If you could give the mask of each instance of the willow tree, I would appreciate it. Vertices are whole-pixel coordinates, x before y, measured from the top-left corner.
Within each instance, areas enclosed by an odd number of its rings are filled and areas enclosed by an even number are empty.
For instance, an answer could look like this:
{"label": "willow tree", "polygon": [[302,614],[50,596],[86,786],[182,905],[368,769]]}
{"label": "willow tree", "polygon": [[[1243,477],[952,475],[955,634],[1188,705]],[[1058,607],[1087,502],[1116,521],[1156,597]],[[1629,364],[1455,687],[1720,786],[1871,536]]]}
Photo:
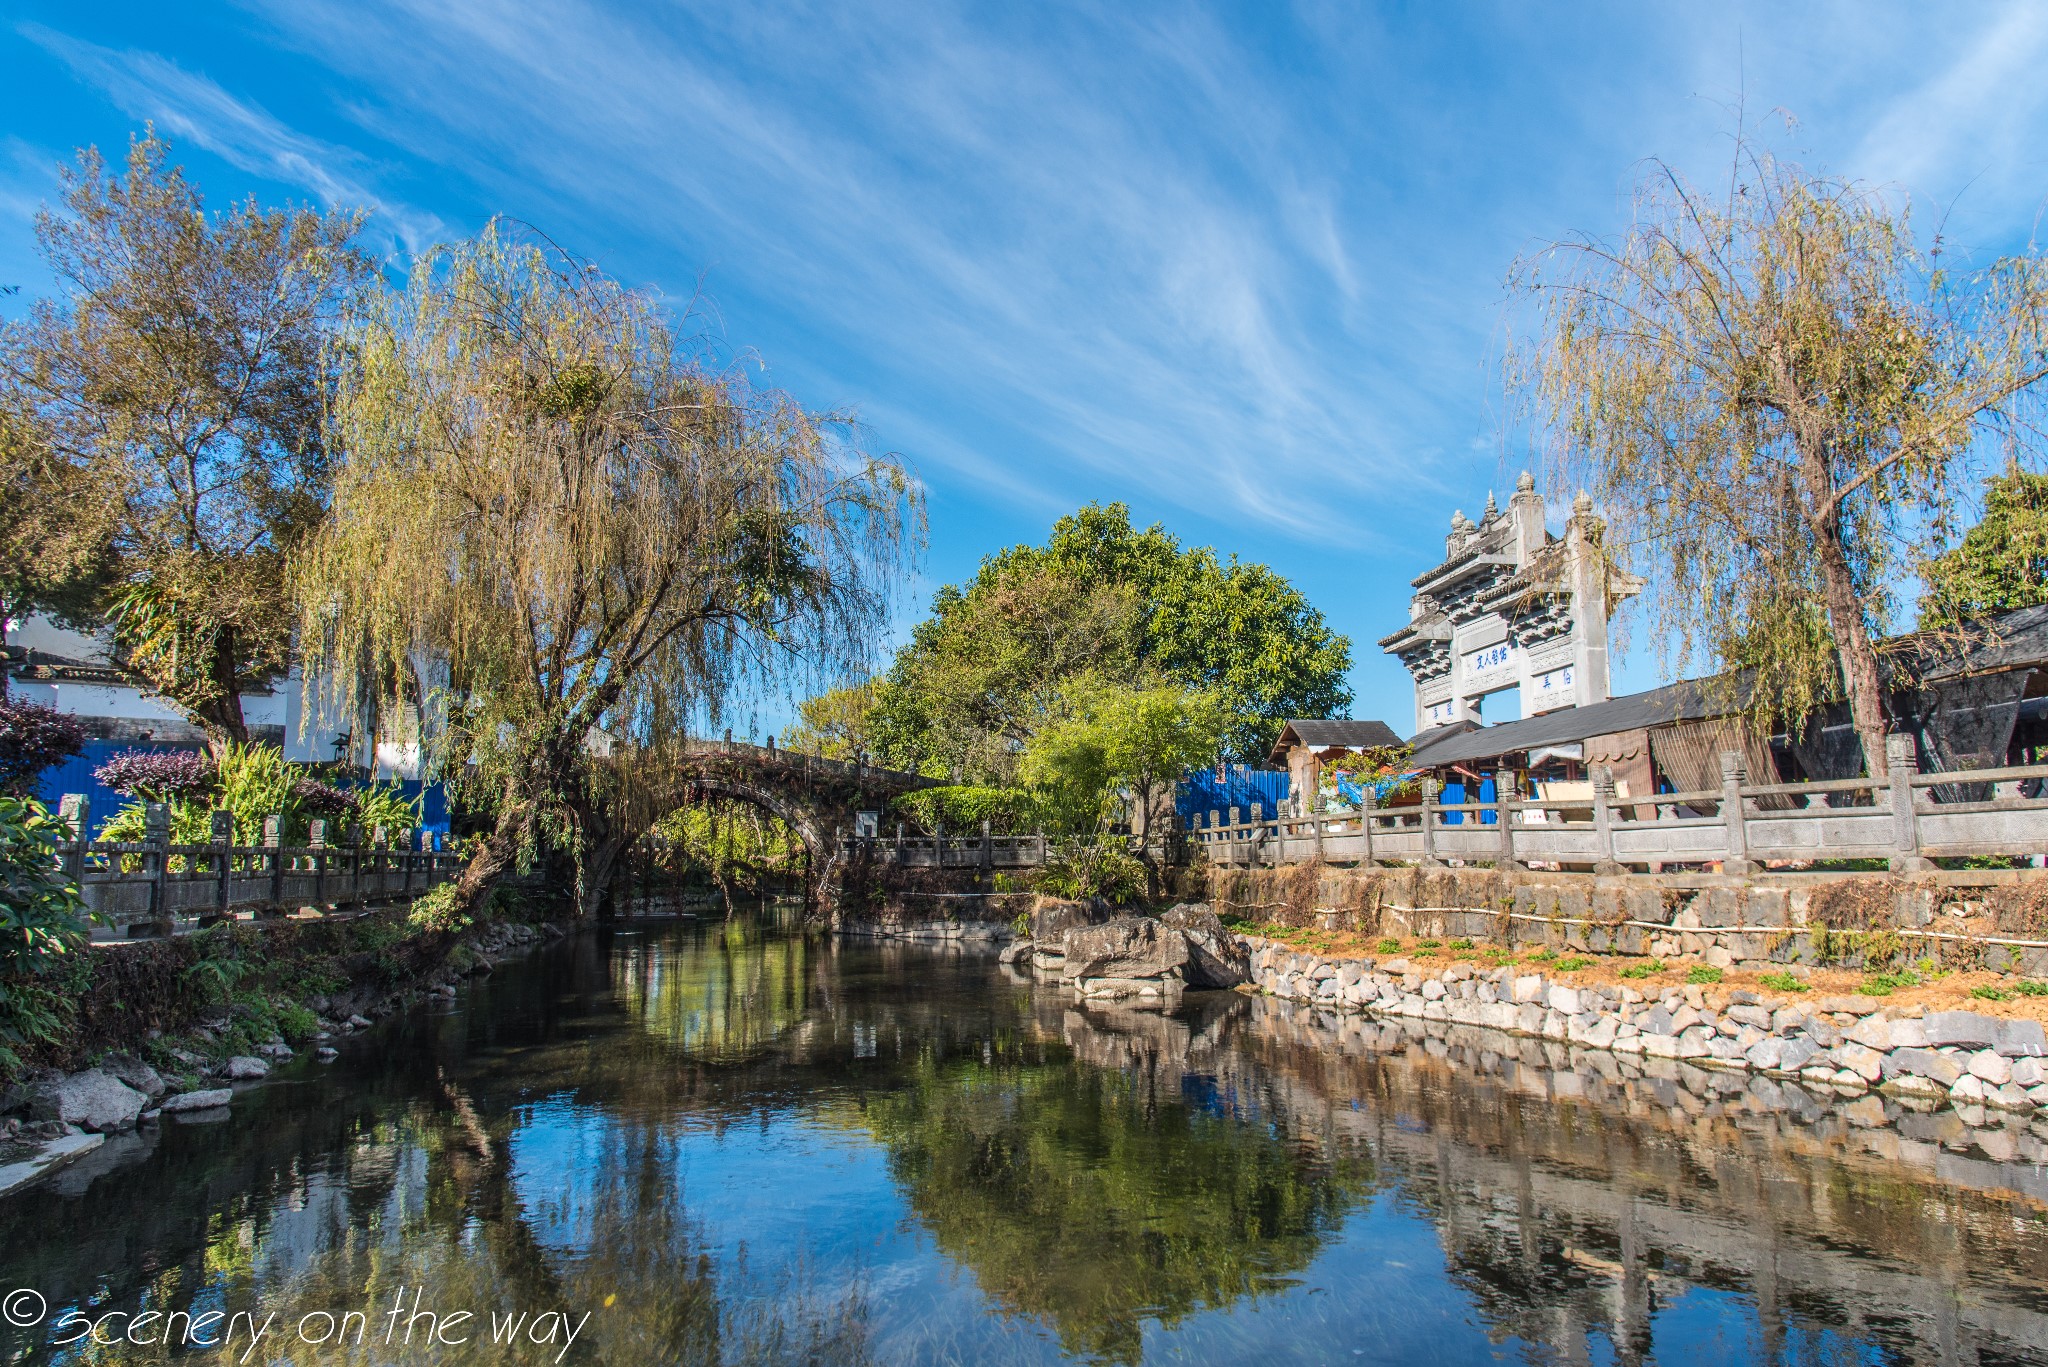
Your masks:
{"label": "willow tree", "polygon": [[844,416],[812,412],[692,346],[658,302],[547,246],[492,228],[472,242],[430,253],[350,334],[330,428],[340,450],[329,522],[299,563],[307,667],[332,681],[332,703],[359,712],[425,696],[430,759],[487,785],[497,814],[452,893],[456,912],[475,906],[504,871],[544,837],[580,854],[579,805],[594,751],[622,761],[677,739],[695,718],[714,722],[736,693],[792,668],[827,677],[865,664],[916,519],[916,490],[897,462],[863,452]]}
{"label": "willow tree", "polygon": [[214,214],[153,133],[135,141],[118,173],[89,148],[62,178],[62,210],[38,214],[36,237],[59,292],[0,333],[0,485],[14,506],[0,514],[8,549],[36,557],[41,586],[0,573],[26,605],[112,621],[116,661],[140,683],[179,706],[206,730],[217,748],[248,738],[240,695],[268,687],[289,668],[294,611],[287,587],[286,559],[323,514],[329,458],[323,435],[328,338],[342,308],[373,268],[356,244],[361,212],[263,208],[251,199]]}
{"label": "willow tree", "polygon": [[1541,324],[1510,356],[1510,380],[1532,398],[1560,478],[1589,487],[1607,507],[1611,550],[1648,557],[1655,626],[1682,667],[1697,656],[1754,681],[1746,703],[1758,721],[1794,722],[1845,690],[1870,774],[1883,774],[1888,692],[1876,644],[1892,623],[1898,590],[1951,530],[1959,503],[1988,449],[2031,432],[2020,408],[2048,368],[2048,265],[2031,253],[1968,269],[1916,233],[1906,205],[1866,186],[1809,172],[1744,145],[1723,191],[1706,190],[1659,161],[1638,182],[1631,225],[1616,238],[1561,241],[1518,263],[1511,279]]}

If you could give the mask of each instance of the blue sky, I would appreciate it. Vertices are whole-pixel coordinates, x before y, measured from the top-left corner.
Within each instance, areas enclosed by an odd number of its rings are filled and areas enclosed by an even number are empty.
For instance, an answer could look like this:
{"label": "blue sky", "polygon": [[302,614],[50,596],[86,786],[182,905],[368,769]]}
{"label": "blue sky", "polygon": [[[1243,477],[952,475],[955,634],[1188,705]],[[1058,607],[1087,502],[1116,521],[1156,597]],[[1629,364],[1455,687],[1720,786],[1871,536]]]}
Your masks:
{"label": "blue sky", "polygon": [[[1737,107],[1807,162],[1909,191],[1963,248],[1990,254],[2025,245],[2048,198],[2048,6],[1881,4],[886,5],[498,4],[331,0],[233,6],[16,3],[0,39],[0,282],[24,284],[9,313],[43,285],[29,222],[76,145],[115,147],[152,118],[209,194],[370,204],[379,248],[398,254],[509,213],[628,279],[699,307],[728,346],[759,353],[768,378],[816,406],[857,408],[877,445],[907,456],[928,488],[931,538],[914,600],[1086,500],[1126,500],[1139,519],[1273,566],[1293,579],[1354,643],[1355,715],[1407,720],[1407,676],[1371,643],[1406,619],[1407,580],[1439,557],[1452,508],[1474,512],[1528,461],[1504,420],[1496,373],[1506,269],[1516,254],[1572,232],[1617,228],[1640,160],[1658,155],[1704,177],[1725,164]],[[1616,689],[1657,682],[1657,651],[1636,631]]]}

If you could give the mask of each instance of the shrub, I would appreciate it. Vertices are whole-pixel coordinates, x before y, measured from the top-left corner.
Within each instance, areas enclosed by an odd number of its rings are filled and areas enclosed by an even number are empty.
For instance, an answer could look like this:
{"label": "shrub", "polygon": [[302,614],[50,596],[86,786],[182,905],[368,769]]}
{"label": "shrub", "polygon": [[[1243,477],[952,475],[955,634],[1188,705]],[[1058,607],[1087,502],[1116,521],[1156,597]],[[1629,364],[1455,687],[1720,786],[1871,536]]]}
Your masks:
{"label": "shrub", "polygon": [[969,785],[951,785],[922,789],[897,797],[890,805],[892,810],[923,834],[930,834],[942,823],[947,831],[957,833],[979,832],[981,821],[988,820],[994,833],[1013,833],[1024,829],[1037,815],[1037,806],[1030,794],[1019,789]]}
{"label": "shrub", "polygon": [[1474,948],[1474,942],[1468,938],[1458,938],[1449,941],[1449,947],[1455,950],[1470,950]]}
{"label": "shrub", "polygon": [[84,732],[75,717],[40,704],[0,696],[0,793],[23,793],[44,770],[81,752],[84,742]]}
{"label": "shrub", "polygon": [[217,781],[212,758],[204,752],[185,750],[130,750],[114,756],[96,768],[95,777],[102,785],[126,797],[165,803],[211,794]]}
{"label": "shrub", "polygon": [[1984,1000],[1999,1001],[2009,1000],[2014,993],[1992,985],[1980,985],[1969,988],[1969,993],[1971,997]]}
{"label": "shrub", "polygon": [[1146,869],[1119,841],[1107,840],[1090,845],[1074,841],[1063,842],[1050,853],[1039,883],[1042,890],[1055,896],[1076,899],[1099,896],[1112,903],[1123,904],[1140,900],[1146,887]]}
{"label": "shrub", "polygon": [[1558,960],[1554,965],[1557,971],[1564,972],[1574,972],[1591,966],[1594,961],[1588,958],[1577,956],[1570,956]]}
{"label": "shrub", "polygon": [[1723,969],[1701,964],[1692,966],[1688,971],[1686,978],[1687,983],[1701,985],[1721,983],[1723,976]]}
{"label": "shrub", "polygon": [[70,831],[34,801],[0,796],[0,1072],[12,1073],[20,1067],[19,1049],[55,1039],[63,1027],[71,995],[54,989],[50,981],[84,942],[88,920],[77,888],[60,870],[56,858]]}
{"label": "shrub", "polygon": [[1758,981],[1761,986],[1771,990],[1790,993],[1799,993],[1807,990],[1806,984],[1788,972],[1770,972],[1759,975]]}
{"label": "shrub", "polygon": [[370,839],[380,825],[392,833],[417,827],[422,819],[422,802],[420,798],[407,799],[399,782],[374,783],[353,791],[357,829],[364,840]]}
{"label": "shrub", "polygon": [[354,815],[358,808],[358,799],[354,793],[313,778],[299,778],[293,782],[291,790],[301,809],[310,817],[329,819],[345,818]]}
{"label": "shrub", "polygon": [[2013,990],[2020,995],[2027,996],[2048,996],[2048,983],[2040,980],[2022,980],[2014,984]]}
{"label": "shrub", "polygon": [[1890,995],[1895,990],[1923,985],[1923,980],[1920,974],[1909,968],[1904,968],[1891,972],[1868,974],[1857,990],[1860,995],[1877,997]]}
{"label": "shrub", "polygon": [[1383,937],[1376,943],[1376,952],[1384,955],[1398,953],[1402,946],[1398,939],[1390,937]]}
{"label": "shrub", "polygon": [[1435,949],[1441,947],[1441,940],[1434,938],[1425,938],[1417,941],[1419,948],[1430,949]]}
{"label": "shrub", "polygon": [[1660,960],[1652,958],[1626,966],[1618,970],[1618,976],[1627,979],[1644,979],[1663,970],[1664,966]]}

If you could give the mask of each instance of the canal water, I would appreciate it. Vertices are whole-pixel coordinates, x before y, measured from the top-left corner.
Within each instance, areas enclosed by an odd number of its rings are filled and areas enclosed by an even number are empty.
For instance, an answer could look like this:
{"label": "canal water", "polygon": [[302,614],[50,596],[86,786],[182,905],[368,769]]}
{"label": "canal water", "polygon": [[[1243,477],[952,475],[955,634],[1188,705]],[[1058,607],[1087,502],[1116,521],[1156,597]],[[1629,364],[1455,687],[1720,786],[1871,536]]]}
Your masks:
{"label": "canal water", "polygon": [[754,925],[676,923],[581,935],[356,1040],[333,1065],[295,1064],[239,1097],[229,1121],[165,1126],[110,1146],[0,1212],[0,1362],[580,1363],[1963,1363],[2048,1362],[2048,1179],[2041,1135],[2022,1122],[1858,1103],[1672,1065],[1659,1075],[1504,1037],[1384,1026],[1239,994],[1194,994],[1174,1015],[1080,1008],[977,953],[798,936]]}

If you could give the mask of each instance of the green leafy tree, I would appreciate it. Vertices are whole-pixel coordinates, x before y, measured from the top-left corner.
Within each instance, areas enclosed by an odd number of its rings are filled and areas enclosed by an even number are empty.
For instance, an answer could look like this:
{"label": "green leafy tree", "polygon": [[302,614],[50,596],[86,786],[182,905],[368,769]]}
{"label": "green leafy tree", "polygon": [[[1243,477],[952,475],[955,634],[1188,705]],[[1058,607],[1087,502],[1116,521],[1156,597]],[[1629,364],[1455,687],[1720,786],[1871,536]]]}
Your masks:
{"label": "green leafy tree", "polygon": [[1213,762],[1233,717],[1220,691],[1155,681],[1135,686],[1085,675],[1070,684],[1053,713],[1042,723],[1026,748],[1022,772],[1026,782],[1046,795],[1049,807],[1068,814],[1070,826],[1085,828],[1106,826],[1119,799],[1127,802],[1134,835],[1148,836],[1161,804],[1185,772]]}
{"label": "green leafy tree", "polygon": [[612,851],[640,832],[615,828],[619,783],[591,781],[590,752],[609,749],[622,759],[673,746],[695,716],[716,719],[735,692],[799,669],[837,678],[864,667],[914,524],[915,490],[898,462],[860,450],[843,416],[809,412],[784,393],[751,387],[743,371],[686,348],[666,310],[550,246],[517,241],[496,229],[415,263],[406,292],[384,299],[353,328],[334,403],[331,437],[347,455],[336,471],[331,518],[301,560],[302,623],[310,673],[332,677],[342,709],[398,708],[415,688],[434,720],[426,735],[429,763],[472,775],[496,814],[450,894],[450,917],[473,914],[502,874],[543,841],[576,859],[580,901],[592,906],[602,880],[583,866],[597,843]]}
{"label": "green leafy tree", "polygon": [[294,613],[286,582],[286,559],[322,517],[330,461],[322,417],[329,390],[329,342],[339,310],[372,273],[372,262],[355,245],[361,213],[262,208],[251,199],[214,215],[153,132],[132,143],[124,169],[112,174],[90,148],[63,177],[63,213],[46,210],[37,218],[37,240],[61,292],[0,333],[0,482],[9,495],[0,520],[0,548],[48,569],[41,582],[3,586],[16,599],[62,607],[81,577],[102,587],[94,607],[115,626],[116,657],[139,681],[187,711],[219,747],[248,739],[240,695],[270,686],[290,665]]}
{"label": "green leafy tree", "polygon": [[1232,758],[1261,761],[1286,716],[1338,716],[1348,705],[1349,641],[1335,634],[1299,591],[1269,568],[1221,558],[1210,548],[1186,548],[1161,526],[1135,530],[1125,504],[1090,505],[1057,522],[1045,546],[1016,546],[987,559],[967,586],[945,586],[880,686],[871,726],[880,751],[894,763],[983,781],[1008,782],[1035,727],[1070,681],[1083,673],[1136,685],[1150,677],[1218,692],[1231,712],[1225,749]]}
{"label": "green leafy tree", "polygon": [[836,687],[799,703],[799,725],[783,737],[785,747],[838,760],[860,760],[874,753],[870,722],[876,699],[876,685],[871,680]]}
{"label": "green leafy tree", "polygon": [[1584,483],[1607,507],[1609,549],[1648,556],[1656,629],[1674,645],[1675,667],[1702,653],[1730,677],[1746,669],[1757,722],[1793,722],[1845,690],[1870,773],[1884,773],[1887,693],[1875,649],[1895,610],[1895,591],[1953,524],[1964,480],[1988,454],[1989,436],[2036,431],[2020,413],[2048,368],[2048,261],[2033,253],[1968,270],[1916,235],[1906,208],[1867,186],[1810,173],[1747,143],[1739,148],[1724,191],[1696,185],[1658,161],[1640,179],[1630,226],[1617,238],[1561,242],[1518,264],[1514,280],[1539,319],[1534,337],[1512,353],[1509,378],[1531,396],[1562,479]]}
{"label": "green leafy tree", "polygon": [[2048,603],[2048,476],[2013,468],[1986,481],[1983,516],[1954,547],[1934,559],[1921,574],[1927,589],[1920,602],[1920,627],[1937,629],[1954,627],[1971,619]]}
{"label": "green leafy tree", "polygon": [[84,943],[88,919],[77,888],[58,867],[58,851],[70,838],[69,830],[34,801],[0,795],[0,1077],[15,1072],[21,1064],[21,1050],[55,1039],[69,1006],[63,994],[52,990],[50,981]]}

